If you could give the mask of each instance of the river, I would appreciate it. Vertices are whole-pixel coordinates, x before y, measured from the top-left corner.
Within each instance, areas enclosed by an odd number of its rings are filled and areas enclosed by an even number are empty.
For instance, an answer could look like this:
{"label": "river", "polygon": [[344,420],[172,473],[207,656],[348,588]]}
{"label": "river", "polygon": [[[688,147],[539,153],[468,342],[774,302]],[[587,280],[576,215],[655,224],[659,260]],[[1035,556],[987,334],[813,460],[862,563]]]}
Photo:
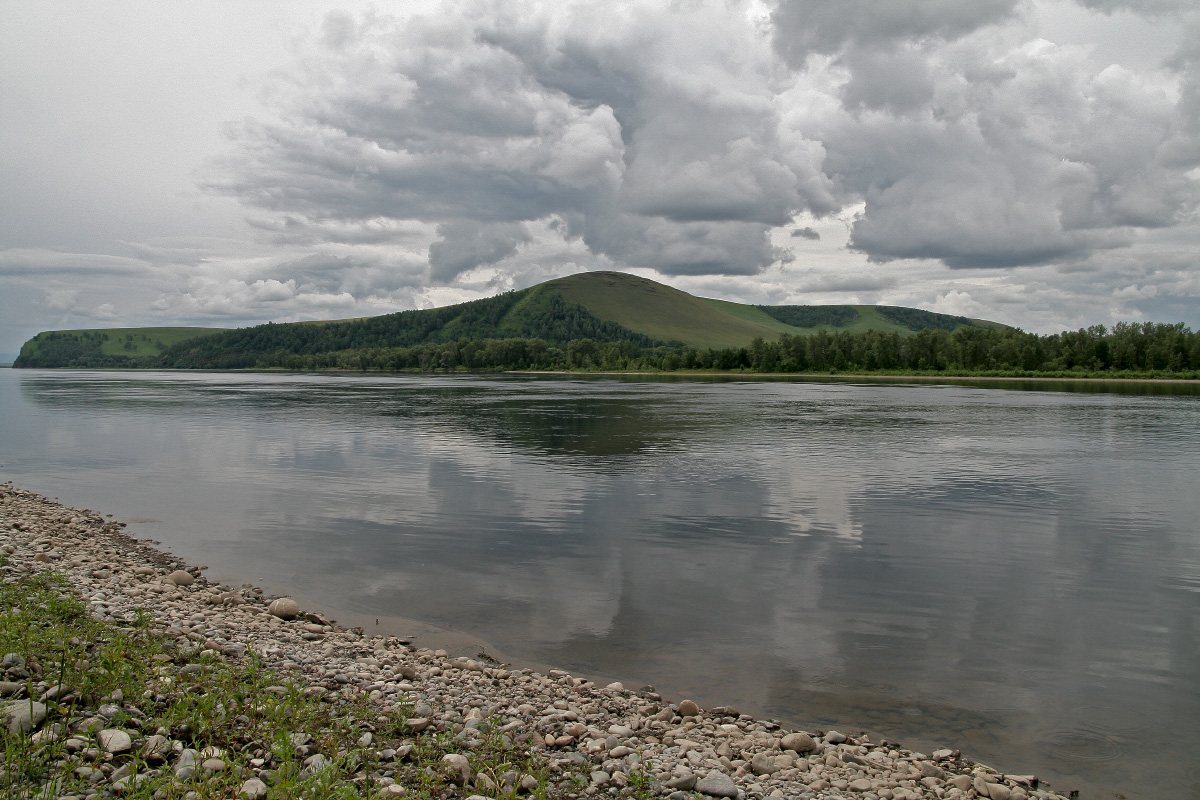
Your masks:
{"label": "river", "polygon": [[520,663],[543,664],[718,704],[812,728],[870,732],[918,749],[947,746],[1012,773],[1034,773],[1085,798],[1200,797],[1200,416],[1200,389],[1193,385],[939,384],[511,376],[384,376],[0,370],[0,479],[126,520],[130,531],[208,569],[211,578],[287,591],[341,620],[431,643],[455,643]]}

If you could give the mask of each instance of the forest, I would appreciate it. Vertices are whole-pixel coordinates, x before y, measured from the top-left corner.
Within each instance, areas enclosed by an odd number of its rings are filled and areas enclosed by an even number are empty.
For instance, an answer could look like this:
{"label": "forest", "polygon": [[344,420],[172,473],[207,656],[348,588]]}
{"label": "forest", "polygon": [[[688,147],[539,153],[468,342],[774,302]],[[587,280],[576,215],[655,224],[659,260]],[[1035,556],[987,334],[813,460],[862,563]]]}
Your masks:
{"label": "forest", "polygon": [[282,348],[255,358],[247,367],[304,370],[456,371],[461,370],[698,371],[738,371],[768,373],[938,373],[962,375],[1035,375],[1200,377],[1200,336],[1182,324],[1120,323],[1111,328],[1099,326],[1043,336],[1014,329],[961,328],[955,331],[927,330],[907,335],[874,331],[862,333],[820,331],[807,337],[784,334],[778,342],[755,341],[745,348],[701,349],[675,345],[650,345],[630,340],[602,342],[587,337],[556,342],[540,338],[461,339],[402,347],[374,347],[310,353],[290,352]]}

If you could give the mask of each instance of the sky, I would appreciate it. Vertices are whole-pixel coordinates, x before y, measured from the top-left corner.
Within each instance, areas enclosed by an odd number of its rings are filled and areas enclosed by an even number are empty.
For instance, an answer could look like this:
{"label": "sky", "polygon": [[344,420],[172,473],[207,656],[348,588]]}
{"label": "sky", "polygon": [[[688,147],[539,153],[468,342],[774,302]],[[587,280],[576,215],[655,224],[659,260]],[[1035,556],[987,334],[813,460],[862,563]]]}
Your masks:
{"label": "sky", "polygon": [[7,1],[0,6],[0,353],[15,353],[26,338],[47,329],[165,325],[243,326],[269,321],[348,318],[464,301],[586,270],[621,270],[704,296],[762,304],[881,303],[993,319],[1043,333],[1126,320],[1200,324],[1200,7],[1191,0],[619,0],[608,2],[483,0],[364,3],[306,0],[187,3]]}

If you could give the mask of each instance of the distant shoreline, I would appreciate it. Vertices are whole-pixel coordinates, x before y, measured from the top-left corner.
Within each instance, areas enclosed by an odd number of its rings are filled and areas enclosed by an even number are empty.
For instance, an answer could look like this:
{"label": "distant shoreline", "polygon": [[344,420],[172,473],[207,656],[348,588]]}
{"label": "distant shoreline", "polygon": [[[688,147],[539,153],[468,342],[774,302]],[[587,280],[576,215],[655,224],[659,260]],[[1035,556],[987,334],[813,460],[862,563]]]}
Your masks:
{"label": "distant shoreline", "polygon": [[[346,375],[507,375],[656,377],[701,378],[710,377],[743,378],[749,380],[797,380],[843,382],[848,379],[882,382],[917,382],[934,383],[946,381],[963,382],[1026,382],[1099,384],[1104,383],[1170,385],[1200,385],[1200,378],[1184,377],[1139,377],[1082,375],[1078,376],[1048,375],[980,375],[945,373],[930,374],[912,373],[896,374],[868,372],[806,373],[680,370],[666,371],[631,370],[619,371],[563,370],[358,370],[332,368],[308,370],[276,368],[213,369],[90,367],[22,368],[23,370],[48,372],[61,371],[217,373],[240,374],[311,374]],[[0,368],[13,368],[11,364],[0,364]]]}

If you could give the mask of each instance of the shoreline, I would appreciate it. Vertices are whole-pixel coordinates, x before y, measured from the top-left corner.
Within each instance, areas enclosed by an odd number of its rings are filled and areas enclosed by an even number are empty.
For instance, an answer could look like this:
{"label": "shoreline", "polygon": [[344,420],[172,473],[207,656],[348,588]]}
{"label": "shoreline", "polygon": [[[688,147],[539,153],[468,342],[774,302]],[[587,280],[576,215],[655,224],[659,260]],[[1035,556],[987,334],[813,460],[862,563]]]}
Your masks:
{"label": "shoreline", "polygon": [[[519,747],[527,747],[553,771],[583,770],[590,781],[571,796],[630,796],[639,775],[648,779],[648,792],[678,800],[695,797],[909,800],[923,799],[1064,800],[1034,777],[1006,775],[945,748],[928,755],[905,750],[894,743],[830,731],[793,731],[723,706],[702,710],[687,698],[669,702],[649,686],[634,692],[615,682],[603,687],[560,670],[514,669],[478,653],[474,659],[414,645],[410,641],[337,625],[317,612],[298,610],[289,620],[269,610],[273,597],[246,583],[238,588],[208,582],[201,570],[124,531],[124,525],[89,509],[71,509],[42,495],[0,484],[0,547],[8,564],[5,577],[49,570],[62,575],[96,618],[119,625],[139,612],[149,617],[156,632],[215,657],[236,662],[252,649],[265,664],[305,685],[304,692],[329,702],[353,698],[384,708],[415,705],[432,728],[460,738],[485,709]],[[475,797],[494,795],[477,783]]]}
{"label": "shoreline", "polygon": [[[820,372],[812,373],[676,370],[671,371],[625,370],[360,370],[330,368],[326,369],[300,370],[280,368],[208,369],[101,367],[81,367],[22,368],[31,372],[83,371],[108,372],[143,372],[245,374],[425,376],[458,375],[468,376],[491,375],[663,377],[671,377],[683,379],[716,377],[755,380],[790,380],[843,382],[852,378],[882,382],[921,382],[934,383],[946,381],[985,382],[1017,382],[1146,385],[1200,385],[1200,378],[1182,377],[1110,377],[1091,375],[1073,376],[1033,375],[1019,376],[936,373]],[[9,365],[0,365],[0,369],[18,369]]]}

